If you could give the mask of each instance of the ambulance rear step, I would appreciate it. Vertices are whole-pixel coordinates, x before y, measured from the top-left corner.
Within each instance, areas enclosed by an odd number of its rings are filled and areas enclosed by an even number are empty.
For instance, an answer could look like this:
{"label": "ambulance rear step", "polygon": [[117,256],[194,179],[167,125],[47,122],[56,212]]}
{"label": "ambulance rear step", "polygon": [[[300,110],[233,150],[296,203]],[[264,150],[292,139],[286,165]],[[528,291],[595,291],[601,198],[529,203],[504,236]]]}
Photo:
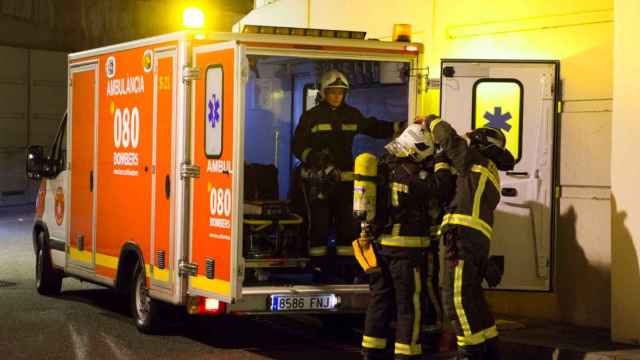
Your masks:
{"label": "ambulance rear step", "polygon": [[369,290],[368,285],[297,285],[295,286],[248,286],[243,288],[242,297],[239,301],[228,305],[227,312],[238,314],[312,314],[335,313],[364,313],[368,304],[369,296]]}

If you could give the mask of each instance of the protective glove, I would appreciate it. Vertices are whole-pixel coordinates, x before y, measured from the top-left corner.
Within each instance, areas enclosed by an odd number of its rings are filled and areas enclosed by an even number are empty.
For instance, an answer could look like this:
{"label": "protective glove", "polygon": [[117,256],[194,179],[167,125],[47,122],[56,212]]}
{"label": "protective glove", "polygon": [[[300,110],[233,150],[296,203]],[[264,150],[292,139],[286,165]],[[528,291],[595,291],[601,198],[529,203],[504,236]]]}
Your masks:
{"label": "protective glove", "polygon": [[321,170],[327,168],[332,162],[330,153],[328,148],[324,148],[319,150],[313,149],[310,151],[306,159],[305,166],[310,169]]}

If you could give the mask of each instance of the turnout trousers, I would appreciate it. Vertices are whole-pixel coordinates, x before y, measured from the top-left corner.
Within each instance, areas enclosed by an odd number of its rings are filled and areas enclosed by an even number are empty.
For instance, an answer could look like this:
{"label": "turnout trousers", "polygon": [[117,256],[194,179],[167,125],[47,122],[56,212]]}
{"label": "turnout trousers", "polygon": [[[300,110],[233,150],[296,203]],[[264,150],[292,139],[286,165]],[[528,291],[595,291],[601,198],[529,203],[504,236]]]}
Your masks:
{"label": "turnout trousers", "polygon": [[[369,281],[371,296],[366,316],[362,347],[367,358],[385,357],[393,349],[396,358],[413,358],[422,355],[422,348],[420,340],[421,321],[424,297],[422,296],[424,260],[424,250],[419,248],[401,250],[399,254],[391,255],[384,250],[390,247],[381,246],[382,250],[377,252],[378,260],[381,271],[370,274]],[[395,335],[391,333],[390,324],[395,317],[396,325]],[[395,344],[389,344],[391,338],[395,338]]]}
{"label": "turnout trousers", "polygon": [[310,248],[309,253],[314,264],[326,271],[337,266],[331,259],[333,247],[328,246],[331,224],[335,225],[336,236],[335,253],[345,263],[351,264],[355,267],[355,260],[353,254],[352,241],[357,238],[359,230],[358,223],[353,215],[353,181],[343,181],[336,184],[334,188],[330,191],[327,198],[321,199],[310,199]]}
{"label": "turnout trousers", "polygon": [[442,295],[444,308],[456,331],[459,353],[463,359],[498,359],[497,348],[497,339],[498,335],[494,317],[485,298],[482,286],[482,282],[488,259],[490,240],[479,231],[461,226],[457,226],[444,234],[444,242],[446,250],[444,269],[444,280]]}

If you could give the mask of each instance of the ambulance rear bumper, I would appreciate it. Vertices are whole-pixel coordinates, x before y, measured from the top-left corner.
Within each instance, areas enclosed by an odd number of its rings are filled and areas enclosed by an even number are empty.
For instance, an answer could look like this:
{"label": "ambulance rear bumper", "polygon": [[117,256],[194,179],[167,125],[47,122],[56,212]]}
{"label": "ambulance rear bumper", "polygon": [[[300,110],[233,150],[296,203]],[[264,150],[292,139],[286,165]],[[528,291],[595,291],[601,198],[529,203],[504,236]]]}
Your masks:
{"label": "ambulance rear bumper", "polygon": [[[305,285],[303,286],[265,286],[243,287],[242,298],[227,307],[227,312],[231,314],[245,315],[262,314],[322,314],[345,313],[357,314],[366,312],[370,296],[368,285]],[[303,297],[326,296],[334,295],[337,300],[336,306],[330,309],[274,310],[272,302],[275,296],[294,297]]]}

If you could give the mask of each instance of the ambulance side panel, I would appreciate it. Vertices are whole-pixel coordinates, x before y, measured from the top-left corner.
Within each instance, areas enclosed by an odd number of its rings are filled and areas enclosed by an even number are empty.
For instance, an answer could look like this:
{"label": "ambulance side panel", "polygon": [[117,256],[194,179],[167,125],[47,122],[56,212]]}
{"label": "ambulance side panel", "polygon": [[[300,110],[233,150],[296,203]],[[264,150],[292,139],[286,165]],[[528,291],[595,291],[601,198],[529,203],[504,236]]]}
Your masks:
{"label": "ambulance side panel", "polygon": [[100,91],[100,119],[98,141],[98,198],[96,232],[96,275],[116,279],[119,256],[124,243],[129,242],[139,247],[147,264],[149,253],[151,181],[153,106],[153,82],[152,63],[145,63],[145,56],[152,54],[149,48],[142,47],[100,56],[102,87]]}
{"label": "ambulance side panel", "polygon": [[95,239],[94,226],[96,198],[96,189],[95,138],[97,117],[97,89],[99,85],[96,62],[70,67],[69,108],[69,116],[68,121],[70,145],[70,167],[69,186],[70,190],[69,199],[69,233],[67,237],[67,262],[70,266],[82,269],[93,269],[95,265],[95,254],[94,249]]}
{"label": "ambulance side panel", "polygon": [[175,245],[175,235],[173,231],[175,227],[175,186],[176,182],[175,165],[175,145],[174,136],[176,125],[177,51],[175,47],[154,52],[154,116],[152,183],[151,216],[151,237],[152,255],[150,261],[152,265],[151,280],[151,285],[172,294],[175,286],[175,276],[176,271],[174,262],[176,250]]}

